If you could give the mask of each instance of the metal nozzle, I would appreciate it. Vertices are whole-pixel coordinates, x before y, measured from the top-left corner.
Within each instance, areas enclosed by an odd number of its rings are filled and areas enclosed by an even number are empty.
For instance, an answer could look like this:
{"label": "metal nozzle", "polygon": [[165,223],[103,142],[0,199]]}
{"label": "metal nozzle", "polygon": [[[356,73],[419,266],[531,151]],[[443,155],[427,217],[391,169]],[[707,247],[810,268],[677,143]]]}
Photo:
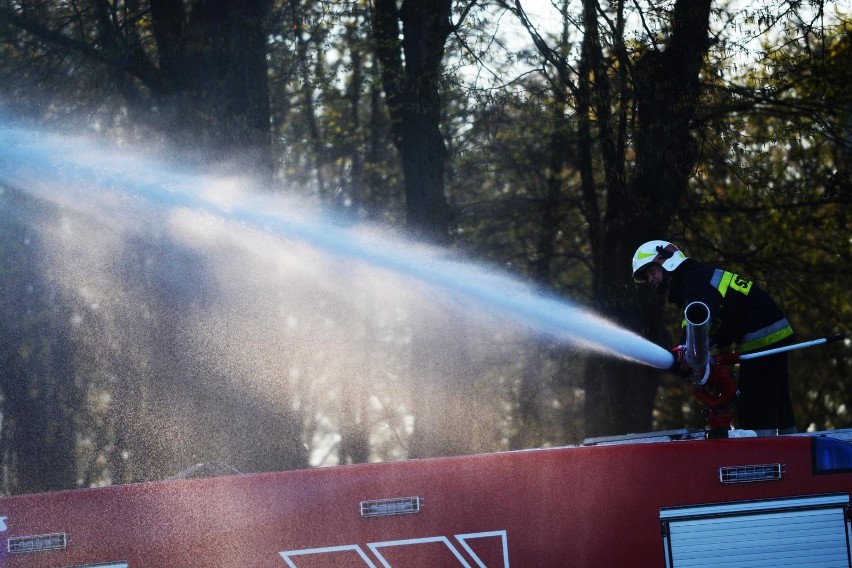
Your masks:
{"label": "metal nozzle", "polygon": [[686,343],[685,360],[692,370],[691,382],[698,385],[705,383],[709,375],[710,353],[709,340],[710,311],[707,305],[702,302],[696,301],[687,305],[684,314],[686,325]]}

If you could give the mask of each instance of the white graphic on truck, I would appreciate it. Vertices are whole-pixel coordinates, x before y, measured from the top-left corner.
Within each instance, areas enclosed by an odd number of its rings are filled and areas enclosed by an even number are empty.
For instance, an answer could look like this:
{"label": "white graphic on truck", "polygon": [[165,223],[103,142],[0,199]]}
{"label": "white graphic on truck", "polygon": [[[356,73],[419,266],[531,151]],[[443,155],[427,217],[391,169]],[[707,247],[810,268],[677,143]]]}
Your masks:
{"label": "white graphic on truck", "polygon": [[[366,546],[379,562],[378,567],[360,544],[354,544],[326,547],[283,551],[279,553],[289,568],[299,568],[298,561],[298,556],[347,553],[355,553],[368,568],[392,568],[383,551],[387,549],[393,549],[404,554],[406,549],[398,550],[402,547],[412,547],[425,544],[442,544],[463,568],[509,568],[507,534],[505,530],[453,535],[461,549],[446,536],[439,536],[367,543]],[[487,565],[473,549],[471,542],[480,539],[499,539],[501,565]],[[467,553],[468,559],[463,555],[462,550]],[[474,564],[469,563],[468,558],[472,560]]]}

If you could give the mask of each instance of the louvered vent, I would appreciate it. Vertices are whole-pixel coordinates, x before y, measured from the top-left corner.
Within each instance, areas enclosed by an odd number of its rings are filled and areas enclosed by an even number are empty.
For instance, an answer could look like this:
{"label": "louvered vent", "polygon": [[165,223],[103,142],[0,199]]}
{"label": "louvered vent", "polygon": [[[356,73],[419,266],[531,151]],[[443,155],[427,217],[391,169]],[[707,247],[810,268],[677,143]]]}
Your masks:
{"label": "louvered vent", "polygon": [[785,472],[785,466],[782,464],[763,464],[761,465],[754,465],[723,467],[719,468],[719,478],[722,483],[730,484],[735,483],[744,483],[764,481],[775,481],[780,480]]}
{"label": "louvered vent", "polygon": [[362,501],[360,503],[360,513],[362,517],[374,517],[398,515],[413,514],[420,512],[422,504],[422,497],[409,497]]}
{"label": "louvered vent", "polygon": [[68,540],[66,533],[54,533],[41,535],[13,537],[9,537],[7,543],[7,549],[9,553],[28,553],[55,550],[61,550],[66,548]]}

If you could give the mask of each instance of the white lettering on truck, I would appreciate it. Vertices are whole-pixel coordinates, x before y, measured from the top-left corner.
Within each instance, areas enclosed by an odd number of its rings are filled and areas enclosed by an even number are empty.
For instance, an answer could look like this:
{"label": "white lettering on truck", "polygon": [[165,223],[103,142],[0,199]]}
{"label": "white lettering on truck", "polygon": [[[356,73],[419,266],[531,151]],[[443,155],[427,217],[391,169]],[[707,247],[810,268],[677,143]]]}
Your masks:
{"label": "white lettering on truck", "polygon": [[6,516],[0,516],[0,532],[5,532],[7,529],[6,521],[8,517]]}
{"label": "white lettering on truck", "polygon": [[[378,558],[382,566],[389,567],[390,565],[381,552],[381,549],[392,547],[403,547],[421,544],[434,543],[442,543],[458,561],[458,566],[465,568],[472,568],[472,565],[448,536],[433,536],[435,537],[416,538],[392,541],[367,543],[366,547]],[[280,555],[289,568],[297,568],[293,560],[295,556],[323,554],[328,555],[343,553],[356,553],[368,568],[377,568],[376,564],[372,561],[362,546],[358,544],[282,551]],[[507,534],[506,530],[484,532],[453,535],[456,543],[469,554],[477,566],[484,567],[485,565],[469,544],[469,541],[476,539],[493,538],[499,539],[499,545],[502,549],[502,567],[497,568],[509,568]]]}

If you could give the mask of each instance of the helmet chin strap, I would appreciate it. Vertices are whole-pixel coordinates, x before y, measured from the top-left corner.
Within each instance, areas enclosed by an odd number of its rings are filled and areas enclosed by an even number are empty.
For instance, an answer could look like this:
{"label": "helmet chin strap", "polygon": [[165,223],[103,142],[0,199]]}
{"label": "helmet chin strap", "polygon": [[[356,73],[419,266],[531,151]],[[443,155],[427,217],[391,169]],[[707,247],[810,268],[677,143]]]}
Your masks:
{"label": "helmet chin strap", "polygon": [[666,250],[662,245],[658,245],[656,248],[657,253],[662,260],[666,260],[670,258],[674,255],[674,251],[670,250]]}

